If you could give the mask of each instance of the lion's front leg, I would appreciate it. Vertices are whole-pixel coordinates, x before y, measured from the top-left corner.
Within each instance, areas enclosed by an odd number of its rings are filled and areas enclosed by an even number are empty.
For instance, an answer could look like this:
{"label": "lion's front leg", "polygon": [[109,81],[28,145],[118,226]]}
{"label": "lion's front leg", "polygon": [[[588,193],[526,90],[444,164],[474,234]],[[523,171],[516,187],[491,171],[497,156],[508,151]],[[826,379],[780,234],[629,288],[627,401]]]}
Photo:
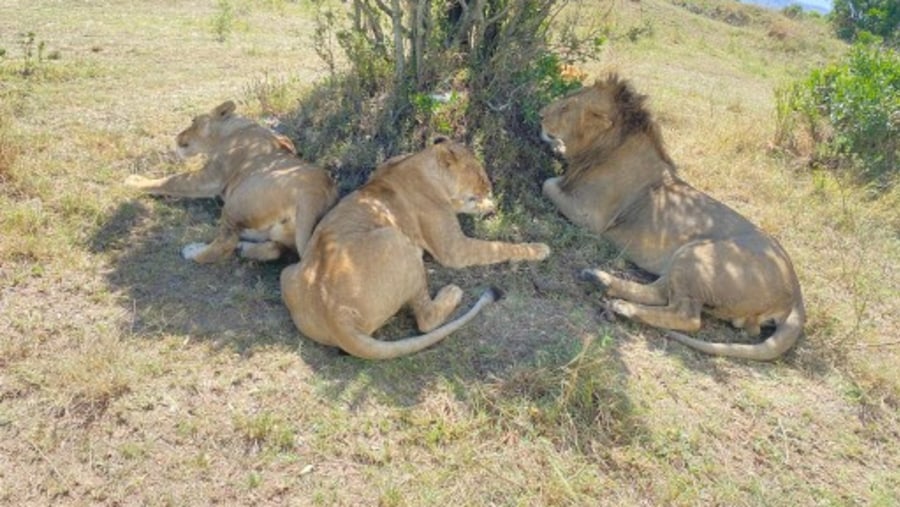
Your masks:
{"label": "lion's front leg", "polygon": [[550,248],[544,243],[510,243],[495,241],[484,241],[462,236],[452,241],[448,241],[442,244],[440,248],[431,252],[442,265],[453,268],[461,268],[476,265],[485,265],[509,261],[536,261],[545,259],[550,253]]}
{"label": "lion's front leg", "polygon": [[422,227],[427,233],[425,249],[442,265],[453,268],[460,268],[476,265],[485,265],[509,261],[533,261],[545,259],[550,253],[550,249],[545,243],[510,243],[498,241],[488,241],[476,239],[465,236],[455,215],[431,216],[426,227]]}
{"label": "lion's front leg", "polygon": [[590,228],[594,227],[589,214],[585,212],[585,206],[571,195],[563,191],[560,186],[563,177],[555,177],[545,180],[542,189],[543,195],[549,199],[556,207],[558,211],[572,222],[579,225]]}
{"label": "lion's front leg", "polygon": [[215,163],[211,162],[199,170],[158,178],[148,178],[138,175],[130,175],[125,179],[124,185],[138,189],[148,194],[190,198],[215,198],[223,192],[225,185],[225,179]]}

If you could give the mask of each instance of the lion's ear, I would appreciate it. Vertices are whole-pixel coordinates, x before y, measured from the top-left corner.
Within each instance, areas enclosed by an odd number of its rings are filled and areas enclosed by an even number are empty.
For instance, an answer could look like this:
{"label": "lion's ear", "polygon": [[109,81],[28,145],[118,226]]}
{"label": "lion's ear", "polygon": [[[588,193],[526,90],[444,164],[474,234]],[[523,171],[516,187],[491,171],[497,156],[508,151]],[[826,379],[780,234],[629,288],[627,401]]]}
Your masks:
{"label": "lion's ear", "polygon": [[446,136],[440,135],[436,137],[435,137],[432,144],[436,145],[448,142],[451,140]]}
{"label": "lion's ear", "polygon": [[445,165],[451,165],[458,159],[454,144],[446,138],[442,137],[435,139],[434,144],[438,158],[441,163]]}
{"label": "lion's ear", "polygon": [[233,101],[229,100],[215,108],[213,112],[213,116],[219,118],[224,118],[230,115],[236,110],[236,105]]}

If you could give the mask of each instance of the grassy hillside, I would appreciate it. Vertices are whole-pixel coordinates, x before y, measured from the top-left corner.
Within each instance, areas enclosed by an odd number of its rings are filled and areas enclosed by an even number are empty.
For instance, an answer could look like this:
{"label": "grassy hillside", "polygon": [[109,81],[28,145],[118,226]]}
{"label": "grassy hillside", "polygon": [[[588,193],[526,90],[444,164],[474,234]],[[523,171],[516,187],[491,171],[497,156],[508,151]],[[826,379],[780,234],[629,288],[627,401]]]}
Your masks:
{"label": "grassy hillside", "polygon": [[[845,51],[819,19],[795,19],[726,0],[617,0],[608,17],[613,36],[596,60],[583,65],[592,76],[617,71],[648,96],[672,156],[687,180],[745,214],[778,238],[795,260],[810,318],[800,345],[773,365],[705,357],[665,340],[659,330],[602,317],[592,291],[571,279],[574,270],[591,264],[630,269],[607,243],[567,223],[539,196],[540,180],[492,219],[467,225],[478,236],[548,241],[555,253],[545,262],[452,271],[430,263],[431,287],[454,281],[464,289],[468,306],[486,285],[501,285],[509,295],[443,344],[409,358],[376,364],[338,355],[298,335],[281,303],[277,281],[283,263],[261,265],[235,260],[201,267],[180,259],[181,245],[213,237],[219,206],[214,202],[145,198],[120,185],[129,173],[162,174],[186,169],[172,157],[173,137],[195,114],[233,97],[246,115],[289,120],[297,104],[326,72],[311,49],[315,12],[310,2],[179,1],[78,3],[13,0],[0,8],[0,199],[0,487],[0,503],[13,505],[86,504],[492,505],[829,504],[896,505],[900,500],[900,343],[896,315],[900,314],[900,197],[896,191],[874,197],[774,150],[774,88]],[[708,339],[743,340],[731,327],[708,319],[700,335]],[[386,338],[414,333],[413,321],[404,313],[378,334]],[[508,175],[516,168],[487,168]]]}

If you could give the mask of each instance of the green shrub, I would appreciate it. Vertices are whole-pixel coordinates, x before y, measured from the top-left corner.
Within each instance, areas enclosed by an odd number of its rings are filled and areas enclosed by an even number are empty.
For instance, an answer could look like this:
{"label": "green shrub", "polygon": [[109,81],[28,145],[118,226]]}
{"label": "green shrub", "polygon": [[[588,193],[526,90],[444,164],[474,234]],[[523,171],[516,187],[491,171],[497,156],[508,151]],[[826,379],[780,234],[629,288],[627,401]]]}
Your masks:
{"label": "green shrub", "polygon": [[[376,164],[391,156],[419,149],[438,133],[479,147],[487,159],[497,156],[507,166],[493,171],[495,178],[503,178],[509,172],[526,178],[553,165],[538,137],[538,112],[549,100],[580,86],[579,78],[564,74],[565,64],[590,58],[606,40],[596,28],[574,30],[576,19],[558,20],[559,11],[570,0],[489,0],[471,5],[455,0],[436,3],[433,9],[428,2],[382,2],[361,0],[348,5],[321,4],[314,33],[314,48],[330,69],[330,78],[301,100],[299,112],[290,122],[296,132],[298,146],[304,154],[330,168],[345,191],[356,186]],[[514,167],[528,168],[529,174],[510,170]]]}
{"label": "green shrub", "polygon": [[834,0],[833,10],[830,17],[836,33],[840,38],[850,41],[854,41],[864,34],[870,34],[883,38],[886,43],[895,45],[900,44],[900,3],[895,0]]}
{"label": "green shrub", "polygon": [[783,8],[781,12],[787,17],[793,19],[798,19],[803,17],[803,10],[802,6],[796,3],[793,3]]}
{"label": "green shrub", "polygon": [[827,167],[848,169],[864,181],[883,187],[894,180],[898,171],[897,163],[900,158],[900,55],[894,50],[871,44],[860,43],[855,45],[843,61],[812,71],[809,76],[778,91],[776,101],[778,120],[778,143],[787,148],[798,149],[804,137],[809,140],[807,154],[813,163]]}
{"label": "green shrub", "polygon": [[212,27],[217,36],[217,40],[220,42],[224,42],[230,33],[234,16],[231,3],[226,0],[220,0],[217,4],[217,10],[212,19]]}
{"label": "green shrub", "polygon": [[524,120],[526,128],[538,129],[540,120],[539,115],[540,109],[556,98],[567,94],[581,87],[581,83],[577,78],[565,76],[562,71],[564,63],[558,55],[550,51],[544,51],[528,66],[514,75],[514,81],[519,86],[526,86],[530,88],[529,93],[522,97],[518,106]]}

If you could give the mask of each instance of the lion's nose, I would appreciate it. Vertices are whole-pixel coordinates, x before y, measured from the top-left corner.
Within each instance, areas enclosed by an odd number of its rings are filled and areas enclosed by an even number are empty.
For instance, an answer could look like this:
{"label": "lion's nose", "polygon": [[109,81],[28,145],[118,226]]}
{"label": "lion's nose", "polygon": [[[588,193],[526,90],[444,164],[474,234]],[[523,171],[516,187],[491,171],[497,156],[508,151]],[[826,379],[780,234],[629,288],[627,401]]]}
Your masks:
{"label": "lion's nose", "polygon": [[479,210],[483,216],[488,217],[495,214],[496,206],[492,198],[488,197],[482,200],[479,204]]}

